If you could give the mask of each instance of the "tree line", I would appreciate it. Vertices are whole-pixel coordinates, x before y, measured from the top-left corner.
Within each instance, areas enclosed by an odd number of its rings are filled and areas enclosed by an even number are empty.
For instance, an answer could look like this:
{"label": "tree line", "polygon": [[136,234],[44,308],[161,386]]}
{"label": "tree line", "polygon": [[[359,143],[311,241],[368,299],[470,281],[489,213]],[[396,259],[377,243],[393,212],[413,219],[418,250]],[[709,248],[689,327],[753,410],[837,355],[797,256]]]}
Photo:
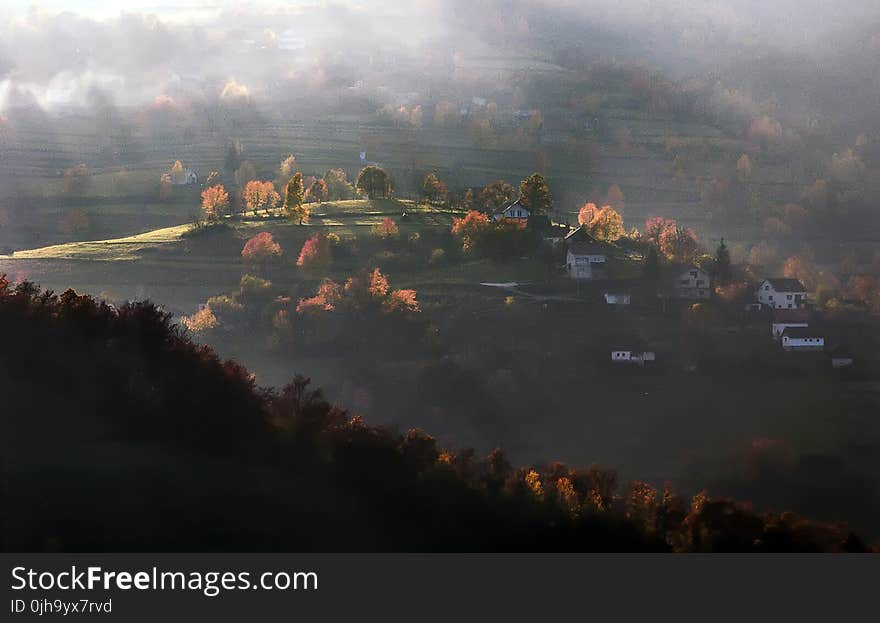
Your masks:
{"label": "tree line", "polygon": [[[701,493],[687,500],[671,489],[637,481],[622,485],[614,472],[600,468],[574,469],[560,463],[514,466],[502,450],[481,456],[472,450],[446,448],[424,431],[400,432],[366,423],[358,415],[331,404],[301,375],[280,390],[258,388],[248,370],[233,361],[222,361],[210,348],[193,344],[159,307],[145,301],[116,307],[69,290],[58,296],[25,282],[14,285],[0,278],[0,324],[4,331],[2,394],[2,455],[7,468],[2,494],[3,547],[8,550],[139,550],[380,551],[867,551],[867,546],[844,526],[817,523],[786,513],[758,514],[746,504]],[[375,273],[361,277],[361,294],[350,295],[385,306],[388,284]]]}

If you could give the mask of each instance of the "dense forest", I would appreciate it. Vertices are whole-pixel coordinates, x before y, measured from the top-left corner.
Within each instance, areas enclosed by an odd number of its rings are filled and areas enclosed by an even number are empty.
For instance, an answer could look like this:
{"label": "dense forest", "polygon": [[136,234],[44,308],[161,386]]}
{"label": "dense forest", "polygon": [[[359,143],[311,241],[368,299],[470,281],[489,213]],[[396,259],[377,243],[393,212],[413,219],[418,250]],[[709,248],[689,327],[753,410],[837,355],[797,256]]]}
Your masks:
{"label": "dense forest", "polygon": [[0,278],[0,293],[2,429],[2,534],[4,550],[73,551],[129,550],[396,551],[867,551],[868,546],[844,526],[816,523],[788,513],[756,514],[748,504],[701,493],[686,501],[668,487],[659,491],[646,482],[619,483],[615,473],[595,466],[580,470],[558,463],[513,467],[500,449],[481,458],[472,451],[441,448],[429,434],[418,430],[400,432],[367,424],[358,415],[329,404],[305,377],[297,377],[281,391],[259,388],[243,366],[219,359],[209,347],[194,345],[161,308],[146,301],[115,307],[69,290],[58,296],[26,282],[14,284]]}

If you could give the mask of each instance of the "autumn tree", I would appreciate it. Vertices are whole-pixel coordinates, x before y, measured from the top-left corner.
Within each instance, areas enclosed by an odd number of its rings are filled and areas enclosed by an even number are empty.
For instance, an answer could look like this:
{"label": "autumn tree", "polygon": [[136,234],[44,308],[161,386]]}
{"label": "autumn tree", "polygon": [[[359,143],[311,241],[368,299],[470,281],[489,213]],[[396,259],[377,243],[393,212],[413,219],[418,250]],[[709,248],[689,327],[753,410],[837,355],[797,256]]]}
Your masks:
{"label": "autumn tree", "polygon": [[234,177],[236,184],[239,188],[244,188],[248,182],[257,178],[257,174],[256,169],[253,164],[246,160],[235,172]]}
{"label": "autumn tree", "polygon": [[328,196],[328,184],[322,179],[315,179],[310,186],[308,194],[310,199],[316,202],[320,203],[327,200]]}
{"label": "autumn tree", "polygon": [[176,160],[173,164],[170,170],[170,174],[174,184],[181,184],[185,183],[185,169],[183,164],[180,160]]}
{"label": "autumn tree", "polygon": [[274,188],[274,184],[270,181],[251,180],[245,185],[242,195],[246,209],[251,210],[255,216],[260,209],[266,212],[274,211],[280,201],[280,196]]}
{"label": "autumn tree", "polygon": [[351,199],[354,195],[354,188],[347,178],[346,172],[342,169],[337,168],[328,170],[325,174],[323,179],[327,185],[329,199],[336,200],[344,200]]}
{"label": "autumn tree", "polygon": [[439,179],[435,173],[430,173],[423,178],[422,188],[423,194],[426,199],[430,201],[441,201],[445,199],[448,193],[446,185]]}
{"label": "autumn tree", "polygon": [[660,237],[660,250],[670,260],[683,263],[691,263],[695,261],[701,250],[693,230],[675,225],[671,227],[667,226],[662,233]]}
{"label": "autumn tree", "polygon": [[579,210],[577,218],[579,225],[588,226],[595,216],[598,211],[598,209],[595,203],[585,203]]}
{"label": "autumn tree", "polygon": [[748,182],[752,175],[753,166],[751,160],[747,154],[742,154],[738,160],[736,166],[736,173],[738,180],[742,183]]}
{"label": "autumn tree", "polygon": [[372,231],[373,235],[383,239],[397,238],[399,235],[399,229],[397,223],[392,219],[386,216],[381,222],[373,226]]}
{"label": "autumn tree", "polygon": [[469,210],[463,218],[454,217],[451,229],[451,233],[461,239],[462,243],[462,248],[464,252],[471,252],[477,247],[479,240],[490,225],[489,217],[485,213],[475,210]]}
{"label": "autumn tree", "polygon": [[464,194],[461,203],[461,207],[466,210],[470,210],[474,208],[475,200],[474,192],[472,188],[468,188]]}
{"label": "autumn tree", "polygon": [[357,178],[355,185],[357,189],[366,194],[369,199],[382,198],[387,198],[392,192],[393,188],[391,178],[387,172],[380,167],[373,165],[368,165],[361,170]]}
{"label": "autumn tree", "polygon": [[483,207],[484,211],[491,213],[495,211],[503,205],[509,202],[513,199],[516,190],[509,184],[503,180],[496,180],[485,187],[480,191],[479,198],[479,204]]}
{"label": "autumn tree", "polygon": [[412,289],[398,289],[390,292],[387,298],[383,304],[383,309],[389,313],[403,312],[410,313],[420,312],[420,305],[417,299],[416,291]]}
{"label": "autumn tree", "polygon": [[607,191],[605,199],[605,204],[611,206],[616,211],[621,214],[624,214],[625,202],[625,198],[623,192],[617,184],[612,184]]}
{"label": "autumn tree", "polygon": [[298,171],[288,182],[286,188],[283,209],[288,218],[296,220],[300,226],[309,219],[310,209],[304,202],[304,190],[302,174]]}
{"label": "autumn tree", "polygon": [[322,233],[318,233],[306,240],[303,245],[296,263],[299,268],[307,268],[326,267],[330,265],[332,261],[332,248],[328,237]]}
{"label": "autumn tree", "polygon": [[246,262],[265,266],[264,265],[274,259],[279,258],[282,254],[282,250],[280,246],[274,239],[271,233],[267,232],[261,232],[247,240],[241,251],[241,257]]}
{"label": "autumn tree", "polygon": [[603,206],[593,217],[589,224],[590,232],[593,236],[599,240],[610,242],[616,241],[623,236],[625,232],[623,224],[623,220],[619,213],[610,206]]}
{"label": "autumn tree", "polygon": [[659,248],[661,236],[665,230],[676,227],[676,221],[657,216],[646,218],[643,236],[646,240]]}
{"label": "autumn tree", "polygon": [[202,209],[208,222],[216,222],[225,212],[229,205],[229,196],[222,184],[207,188],[201,193],[202,201]]}
{"label": "autumn tree", "polygon": [[280,163],[279,167],[276,174],[276,182],[280,188],[287,183],[295,173],[296,159],[294,155],[288,154]]}
{"label": "autumn tree", "polygon": [[528,177],[521,181],[519,189],[520,193],[520,201],[522,205],[533,213],[540,214],[544,214],[552,210],[553,206],[553,199],[545,178],[541,173],[533,173]]}
{"label": "autumn tree", "polygon": [[189,316],[181,316],[181,325],[189,331],[195,334],[206,333],[216,328],[219,324],[218,320],[210,308],[206,306]]}

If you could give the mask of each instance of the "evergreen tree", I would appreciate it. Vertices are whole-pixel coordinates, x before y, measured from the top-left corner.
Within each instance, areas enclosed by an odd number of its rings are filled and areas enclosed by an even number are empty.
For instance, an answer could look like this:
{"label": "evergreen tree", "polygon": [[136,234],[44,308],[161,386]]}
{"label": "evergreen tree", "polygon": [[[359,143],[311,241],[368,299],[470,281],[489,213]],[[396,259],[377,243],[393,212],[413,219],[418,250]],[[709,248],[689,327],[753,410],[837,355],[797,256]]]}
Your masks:
{"label": "evergreen tree", "polygon": [[715,276],[716,280],[719,285],[727,285],[731,280],[732,275],[731,266],[731,262],[729,250],[722,237],[719,245],[716,250],[715,263]]}

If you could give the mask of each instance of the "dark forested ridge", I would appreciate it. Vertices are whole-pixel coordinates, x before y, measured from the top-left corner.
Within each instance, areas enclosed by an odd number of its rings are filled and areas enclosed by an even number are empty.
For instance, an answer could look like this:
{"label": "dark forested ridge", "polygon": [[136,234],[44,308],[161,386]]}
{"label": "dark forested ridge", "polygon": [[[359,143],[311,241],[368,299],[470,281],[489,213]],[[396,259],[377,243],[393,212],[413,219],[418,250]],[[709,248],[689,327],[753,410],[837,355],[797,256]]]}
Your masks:
{"label": "dark forested ridge", "polygon": [[281,391],[258,389],[248,371],[235,363],[221,361],[209,348],[195,345],[152,303],[136,303],[117,308],[70,291],[57,296],[24,282],[14,287],[0,278],[0,432],[3,473],[0,508],[4,551],[122,551],[245,551],[533,551],[866,551],[866,545],[843,526],[813,523],[788,513],[758,515],[746,504],[699,494],[690,501],[642,482],[619,484],[614,473],[597,468],[571,469],[559,463],[514,468],[499,450],[482,458],[467,450],[455,452],[438,447],[433,437],[419,431],[398,432],[366,424],[357,416],[330,404],[300,376]]}

